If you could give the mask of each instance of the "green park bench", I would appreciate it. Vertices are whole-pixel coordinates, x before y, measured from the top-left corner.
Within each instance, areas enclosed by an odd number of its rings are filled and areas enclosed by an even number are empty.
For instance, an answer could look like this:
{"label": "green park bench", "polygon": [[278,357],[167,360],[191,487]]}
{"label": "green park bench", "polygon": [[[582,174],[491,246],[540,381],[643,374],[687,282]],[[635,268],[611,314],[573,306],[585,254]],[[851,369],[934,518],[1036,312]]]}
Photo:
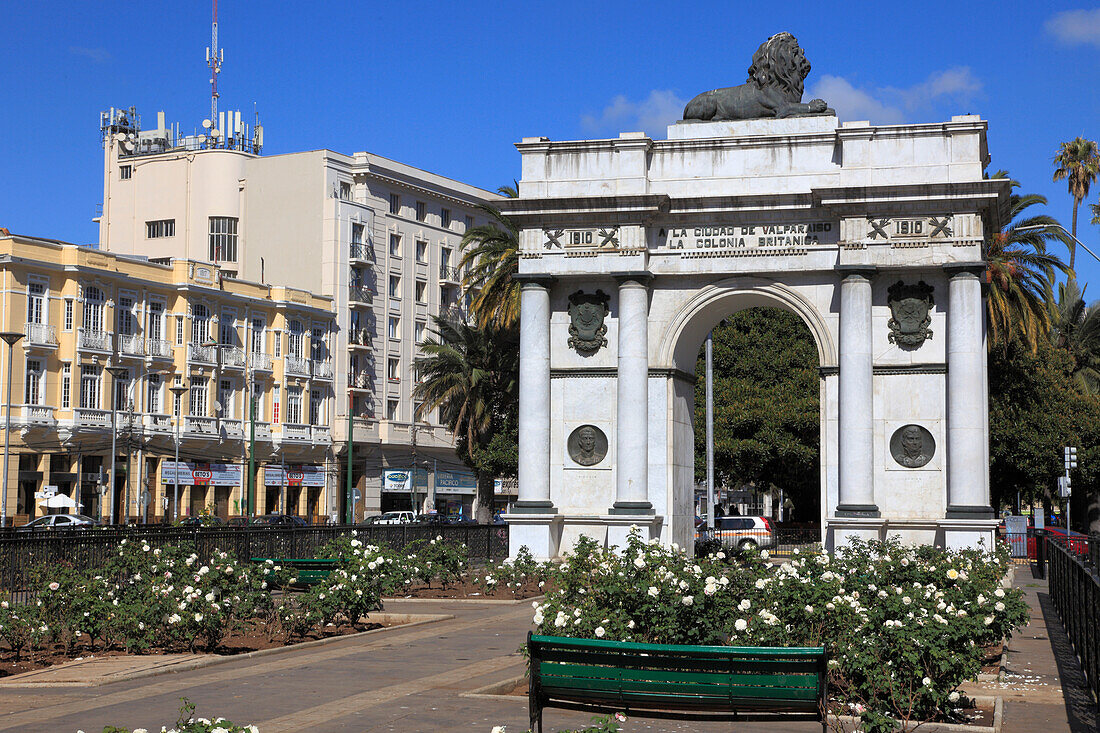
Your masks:
{"label": "green park bench", "polygon": [[531,729],[542,732],[542,712],[545,707],[575,709],[607,714],[618,711],[643,717],[736,720],[820,720],[826,731],[826,660],[825,647],[770,648],[648,644],[534,635],[529,632],[527,646],[530,659],[529,709]]}
{"label": "green park bench", "polygon": [[[299,572],[293,584],[300,585],[311,585],[323,582],[328,579],[331,572],[339,561],[338,559],[314,559],[304,558],[282,559],[270,558],[272,562],[283,567],[295,569]],[[269,558],[251,558],[250,561],[254,563],[266,563]]]}

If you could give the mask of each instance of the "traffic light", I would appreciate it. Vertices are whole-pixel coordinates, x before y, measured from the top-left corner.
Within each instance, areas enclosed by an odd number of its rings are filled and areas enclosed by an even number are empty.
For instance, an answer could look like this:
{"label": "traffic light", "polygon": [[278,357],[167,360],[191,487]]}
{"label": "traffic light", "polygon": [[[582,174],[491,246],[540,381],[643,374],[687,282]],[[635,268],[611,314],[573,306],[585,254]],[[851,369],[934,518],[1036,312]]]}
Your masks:
{"label": "traffic light", "polygon": [[1065,470],[1068,471],[1077,467],[1077,447],[1064,447],[1064,462]]}

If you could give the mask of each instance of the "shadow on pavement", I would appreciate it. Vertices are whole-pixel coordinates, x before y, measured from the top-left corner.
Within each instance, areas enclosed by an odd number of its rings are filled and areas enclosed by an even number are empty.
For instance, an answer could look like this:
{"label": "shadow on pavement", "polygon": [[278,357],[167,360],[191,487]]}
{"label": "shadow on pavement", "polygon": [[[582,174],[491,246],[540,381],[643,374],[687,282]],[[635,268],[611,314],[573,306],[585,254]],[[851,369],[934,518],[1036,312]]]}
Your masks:
{"label": "shadow on pavement", "polygon": [[1047,634],[1056,663],[1065,703],[1070,730],[1074,733],[1096,733],[1100,719],[1100,713],[1095,703],[1078,659],[1061,623],[1057,612],[1048,593],[1038,593],[1037,597],[1046,622]]}

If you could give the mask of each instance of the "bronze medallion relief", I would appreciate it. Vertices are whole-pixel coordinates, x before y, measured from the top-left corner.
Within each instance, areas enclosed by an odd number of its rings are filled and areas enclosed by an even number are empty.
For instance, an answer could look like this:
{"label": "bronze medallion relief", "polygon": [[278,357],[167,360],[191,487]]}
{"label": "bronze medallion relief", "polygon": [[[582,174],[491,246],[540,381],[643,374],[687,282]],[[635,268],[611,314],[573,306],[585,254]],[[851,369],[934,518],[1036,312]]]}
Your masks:
{"label": "bronze medallion relief", "polygon": [[935,441],[930,432],[922,426],[910,424],[896,430],[890,440],[890,450],[894,459],[899,465],[909,468],[920,468],[929,463],[935,452]]}
{"label": "bronze medallion relief", "polygon": [[582,425],[572,431],[567,441],[567,448],[570,458],[576,463],[583,466],[591,466],[600,463],[606,456],[608,448],[607,438],[603,431],[592,425]]}

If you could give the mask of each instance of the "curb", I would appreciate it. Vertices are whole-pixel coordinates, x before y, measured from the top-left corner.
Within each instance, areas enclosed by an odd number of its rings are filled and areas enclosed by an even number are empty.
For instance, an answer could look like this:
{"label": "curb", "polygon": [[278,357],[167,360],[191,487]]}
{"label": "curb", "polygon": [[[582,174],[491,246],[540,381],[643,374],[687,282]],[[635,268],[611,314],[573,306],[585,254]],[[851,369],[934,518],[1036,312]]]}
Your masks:
{"label": "curb", "polygon": [[233,655],[215,655],[170,667],[149,669],[122,675],[106,680],[95,680],[87,682],[0,682],[0,690],[13,689],[87,688],[193,670],[240,660],[251,659],[316,647],[357,639],[369,635],[404,629],[456,618],[453,614],[393,614],[381,612],[368,614],[368,618],[380,623],[401,618],[410,619],[396,625],[357,633],[331,637]]}
{"label": "curb", "polygon": [[540,601],[546,598],[544,594],[523,599],[517,599],[513,600],[507,599],[479,598],[426,598],[404,597],[386,597],[382,599],[384,603],[461,603],[475,605],[507,605],[511,606],[528,604],[534,601]]}

